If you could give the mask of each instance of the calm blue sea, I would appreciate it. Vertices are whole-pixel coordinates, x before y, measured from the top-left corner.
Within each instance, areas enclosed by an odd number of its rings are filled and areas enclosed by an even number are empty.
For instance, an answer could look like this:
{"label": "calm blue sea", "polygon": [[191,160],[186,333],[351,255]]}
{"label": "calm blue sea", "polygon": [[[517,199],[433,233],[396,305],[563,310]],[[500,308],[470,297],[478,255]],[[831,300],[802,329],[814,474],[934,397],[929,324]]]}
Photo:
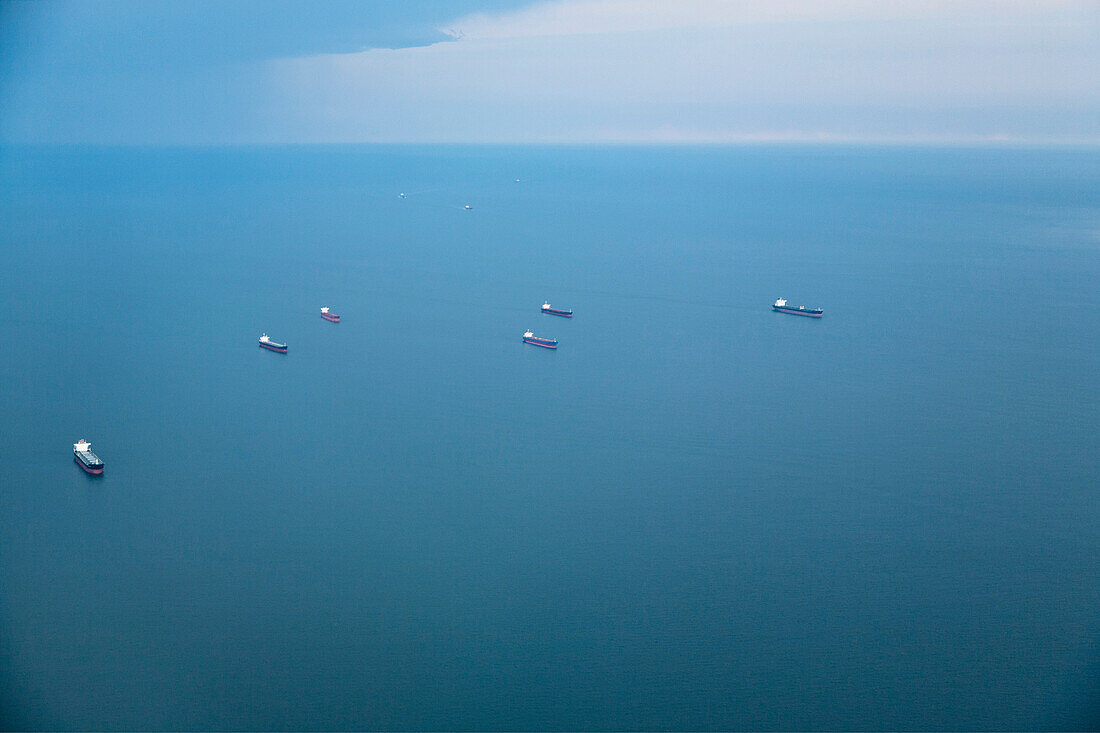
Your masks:
{"label": "calm blue sea", "polygon": [[[1098,149],[775,147],[704,148],[329,147],[0,149],[0,710],[7,729],[1078,729],[1100,726],[1100,157]],[[85,437],[108,465],[102,479],[89,478],[72,462],[71,444]],[[826,309],[821,321],[772,313],[775,298]],[[522,344],[523,330],[561,340],[556,353]],[[290,345],[286,357],[256,347],[262,331]],[[572,321],[539,314],[544,299],[577,312]],[[318,317],[323,304],[344,316],[337,326]]]}

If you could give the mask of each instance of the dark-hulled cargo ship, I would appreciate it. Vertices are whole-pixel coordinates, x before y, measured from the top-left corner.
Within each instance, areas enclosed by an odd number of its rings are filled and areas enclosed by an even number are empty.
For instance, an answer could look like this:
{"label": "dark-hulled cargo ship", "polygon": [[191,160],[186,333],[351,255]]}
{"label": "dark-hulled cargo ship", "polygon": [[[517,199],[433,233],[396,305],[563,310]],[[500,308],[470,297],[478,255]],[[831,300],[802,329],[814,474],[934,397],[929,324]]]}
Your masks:
{"label": "dark-hulled cargo ship", "polygon": [[275,342],[265,333],[259,339],[259,346],[272,351],[285,354],[287,353],[287,344]]}
{"label": "dark-hulled cargo ship", "polygon": [[819,318],[823,316],[823,309],[819,308],[808,308],[804,306],[793,307],[787,304],[787,300],[781,298],[776,300],[773,306],[773,311],[791,314]]}
{"label": "dark-hulled cargo ship", "polygon": [[338,323],[340,322],[340,316],[330,312],[330,307],[321,307],[321,317],[326,320],[331,322]]}
{"label": "dark-hulled cargo ship", "polygon": [[74,461],[87,473],[93,475],[101,475],[104,470],[104,464],[102,460],[90,450],[90,443],[82,439],[73,445],[74,449]]}

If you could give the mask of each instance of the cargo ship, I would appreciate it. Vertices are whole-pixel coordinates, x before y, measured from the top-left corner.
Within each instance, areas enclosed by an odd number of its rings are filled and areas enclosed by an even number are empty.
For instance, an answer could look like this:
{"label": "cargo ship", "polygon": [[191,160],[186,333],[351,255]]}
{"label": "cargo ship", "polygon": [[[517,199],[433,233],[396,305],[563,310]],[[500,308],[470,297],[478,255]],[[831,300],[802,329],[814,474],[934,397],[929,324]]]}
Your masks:
{"label": "cargo ship", "polygon": [[74,461],[87,473],[93,475],[101,475],[104,470],[104,462],[90,450],[90,444],[86,441],[82,439],[73,445],[74,449]]}
{"label": "cargo ship", "polygon": [[279,353],[287,354],[287,345],[284,343],[280,343],[273,341],[265,332],[259,339],[259,346],[266,349]]}
{"label": "cargo ship", "polygon": [[823,316],[823,309],[819,308],[807,308],[803,306],[794,307],[787,304],[787,300],[781,298],[776,300],[772,307],[774,311],[779,312],[805,316],[819,318]]}
{"label": "cargo ship", "polygon": [[340,322],[340,316],[336,314],[330,312],[329,307],[321,307],[321,317],[326,320],[332,322],[336,323]]}
{"label": "cargo ship", "polygon": [[551,307],[550,303],[547,300],[541,307],[541,312],[552,315],[569,318],[572,318],[574,312],[570,309],[559,309]]}
{"label": "cargo ship", "polygon": [[556,349],[558,344],[557,340],[542,338],[534,336],[532,331],[526,331],[523,336],[523,340],[525,343],[551,349]]}

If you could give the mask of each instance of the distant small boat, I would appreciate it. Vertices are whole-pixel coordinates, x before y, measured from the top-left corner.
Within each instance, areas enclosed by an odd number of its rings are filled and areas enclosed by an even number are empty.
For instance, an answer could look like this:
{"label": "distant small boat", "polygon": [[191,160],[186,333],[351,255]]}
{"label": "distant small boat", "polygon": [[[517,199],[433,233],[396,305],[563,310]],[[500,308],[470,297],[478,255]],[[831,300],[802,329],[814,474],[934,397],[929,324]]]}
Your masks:
{"label": "distant small boat", "polygon": [[776,300],[773,306],[773,310],[779,312],[797,315],[820,318],[823,314],[823,309],[819,308],[807,308],[803,306],[794,307],[787,304],[787,300],[781,298]]}
{"label": "distant small boat", "polygon": [[405,197],[406,199],[406,193],[405,193],[401,192],[403,193],[399,193],[399,197],[404,199]]}
{"label": "distant small boat", "polygon": [[471,210],[472,208],[472,206],[470,205],[465,205],[464,209],[465,208],[467,210]]}
{"label": "distant small boat", "polygon": [[275,342],[265,333],[259,339],[259,346],[272,351],[285,354],[287,353],[287,344]]}
{"label": "distant small boat", "polygon": [[524,333],[523,340],[525,343],[551,349],[556,349],[558,344],[557,340],[542,338],[534,336],[533,332],[529,331]]}
{"label": "distant small boat", "polygon": [[336,314],[330,312],[329,307],[321,307],[321,317],[326,320],[332,322],[336,323],[340,322],[340,316]]}
{"label": "distant small boat", "polygon": [[104,470],[104,462],[90,450],[90,443],[82,439],[73,445],[74,453],[74,461],[87,473],[93,475],[101,475]]}
{"label": "distant small boat", "polygon": [[548,301],[541,306],[541,312],[547,314],[569,318],[573,318],[573,311],[570,309],[557,309],[552,307]]}

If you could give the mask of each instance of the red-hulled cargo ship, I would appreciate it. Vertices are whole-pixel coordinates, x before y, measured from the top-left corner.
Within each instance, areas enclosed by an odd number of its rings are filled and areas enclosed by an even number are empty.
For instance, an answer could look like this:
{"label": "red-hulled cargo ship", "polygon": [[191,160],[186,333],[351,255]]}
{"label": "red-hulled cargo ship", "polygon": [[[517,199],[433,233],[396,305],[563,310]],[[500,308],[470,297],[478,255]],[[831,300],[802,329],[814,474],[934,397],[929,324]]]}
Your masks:
{"label": "red-hulled cargo ship", "polygon": [[573,313],[572,309],[565,309],[553,308],[547,300],[541,307],[541,312],[547,314],[569,318],[573,318]]}
{"label": "red-hulled cargo ship", "polygon": [[321,317],[326,320],[332,322],[336,323],[340,322],[340,316],[330,312],[330,307],[321,307]]}
{"label": "red-hulled cargo ship", "polygon": [[558,344],[557,340],[543,338],[534,336],[533,332],[529,331],[524,333],[523,339],[525,343],[551,349],[556,349]]}

